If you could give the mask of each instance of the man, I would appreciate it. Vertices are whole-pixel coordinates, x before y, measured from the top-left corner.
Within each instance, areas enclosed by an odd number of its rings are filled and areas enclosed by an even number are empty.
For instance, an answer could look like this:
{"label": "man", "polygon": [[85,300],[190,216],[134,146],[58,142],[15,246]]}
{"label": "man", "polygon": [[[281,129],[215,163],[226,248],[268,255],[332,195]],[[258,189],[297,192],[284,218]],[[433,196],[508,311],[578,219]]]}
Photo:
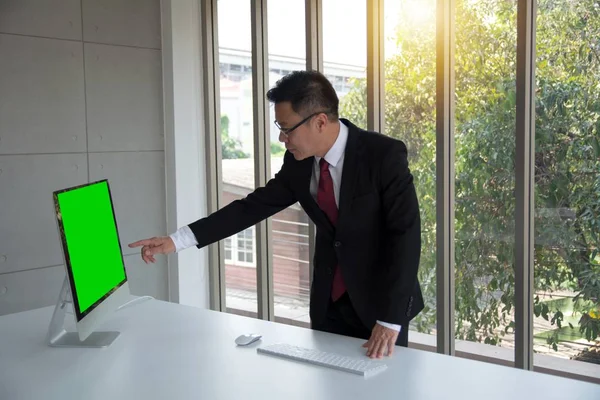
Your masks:
{"label": "man", "polygon": [[266,94],[269,101],[275,104],[276,124],[280,131],[279,139],[287,148],[282,169],[262,188],[208,216],[180,229],[171,236],[142,240],[128,245],[132,247],[142,246],[141,253],[145,262],[155,262],[154,254],[165,254],[193,246],[200,248],[239,232],[271,216],[298,201],[317,227],[313,280],[310,296],[310,315],[313,329],[366,339],[367,356],[374,358],[392,354],[395,345],[408,346],[408,322],[423,309],[423,300],[417,276],[421,248],[419,208],[412,177],[408,167],[406,147],[402,142],[377,133],[361,130],[347,120],[338,119],[338,98],[330,82],[320,73],[313,71],[298,71],[285,76]]}

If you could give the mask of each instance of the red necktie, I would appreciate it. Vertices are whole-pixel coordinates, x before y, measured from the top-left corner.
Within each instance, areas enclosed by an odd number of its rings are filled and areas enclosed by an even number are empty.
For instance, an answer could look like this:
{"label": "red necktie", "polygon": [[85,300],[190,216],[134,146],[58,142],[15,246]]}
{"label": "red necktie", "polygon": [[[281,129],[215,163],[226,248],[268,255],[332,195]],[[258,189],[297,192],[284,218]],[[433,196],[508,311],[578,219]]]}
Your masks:
{"label": "red necktie", "polygon": [[[332,178],[329,169],[329,164],[322,157],[319,163],[320,167],[320,176],[317,195],[317,202],[319,206],[325,213],[334,227],[336,226],[338,215],[338,209],[335,200],[334,188]],[[333,301],[337,300],[343,295],[346,290],[341,274],[339,264],[335,269],[331,296]]]}

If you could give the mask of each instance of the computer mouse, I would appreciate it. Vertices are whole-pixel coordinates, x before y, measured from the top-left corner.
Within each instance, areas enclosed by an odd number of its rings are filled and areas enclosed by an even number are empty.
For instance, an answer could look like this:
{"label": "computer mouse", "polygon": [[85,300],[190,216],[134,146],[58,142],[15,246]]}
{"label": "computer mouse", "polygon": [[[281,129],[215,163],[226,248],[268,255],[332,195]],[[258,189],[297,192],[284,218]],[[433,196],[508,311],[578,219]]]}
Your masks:
{"label": "computer mouse", "polygon": [[260,339],[262,336],[258,334],[245,334],[239,336],[235,339],[235,343],[240,346],[245,346],[250,344]]}

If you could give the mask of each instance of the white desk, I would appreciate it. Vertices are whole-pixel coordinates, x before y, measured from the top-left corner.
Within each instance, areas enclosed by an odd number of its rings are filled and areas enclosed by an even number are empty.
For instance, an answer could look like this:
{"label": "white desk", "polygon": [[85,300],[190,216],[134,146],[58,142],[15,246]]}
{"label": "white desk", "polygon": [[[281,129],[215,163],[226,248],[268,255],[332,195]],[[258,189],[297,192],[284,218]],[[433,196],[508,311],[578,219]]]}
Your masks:
{"label": "white desk", "polygon": [[[360,346],[364,341],[300,328],[158,301],[150,300],[124,309],[114,314],[103,328],[121,331],[121,336],[107,349],[59,349],[46,346],[44,340],[53,307],[0,317],[0,399],[87,400],[142,399],[315,399],[445,399],[510,400],[530,398],[571,400],[582,399],[600,400],[600,385],[582,382],[411,349],[399,348],[391,359],[385,359],[389,369],[369,379],[347,373],[258,354],[256,346],[282,341],[302,346],[356,356],[365,354]],[[234,340],[240,333],[257,332],[264,335],[262,341],[245,348],[235,347]]]}

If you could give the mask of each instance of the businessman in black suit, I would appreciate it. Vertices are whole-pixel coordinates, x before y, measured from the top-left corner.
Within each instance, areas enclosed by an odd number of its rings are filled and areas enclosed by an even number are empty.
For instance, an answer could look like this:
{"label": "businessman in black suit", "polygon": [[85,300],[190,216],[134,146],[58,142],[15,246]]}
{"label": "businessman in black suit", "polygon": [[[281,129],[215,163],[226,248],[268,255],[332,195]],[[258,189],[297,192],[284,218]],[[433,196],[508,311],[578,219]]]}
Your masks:
{"label": "businessman in black suit", "polygon": [[317,226],[313,279],[310,296],[310,316],[313,329],[366,339],[367,356],[374,358],[392,354],[394,345],[408,346],[408,322],[423,309],[423,299],[417,276],[421,247],[419,206],[407,160],[407,149],[401,141],[360,129],[347,120],[338,118],[338,98],[330,82],[320,73],[313,71],[297,71],[281,79],[266,95],[275,106],[276,123],[280,131],[280,140],[287,148],[282,169],[262,188],[210,215],[180,229],[171,236],[147,239],[132,243],[130,247],[142,246],[141,253],[145,262],[155,262],[154,255],[174,252],[195,245],[199,248],[228,237],[257,223],[298,202]]}

